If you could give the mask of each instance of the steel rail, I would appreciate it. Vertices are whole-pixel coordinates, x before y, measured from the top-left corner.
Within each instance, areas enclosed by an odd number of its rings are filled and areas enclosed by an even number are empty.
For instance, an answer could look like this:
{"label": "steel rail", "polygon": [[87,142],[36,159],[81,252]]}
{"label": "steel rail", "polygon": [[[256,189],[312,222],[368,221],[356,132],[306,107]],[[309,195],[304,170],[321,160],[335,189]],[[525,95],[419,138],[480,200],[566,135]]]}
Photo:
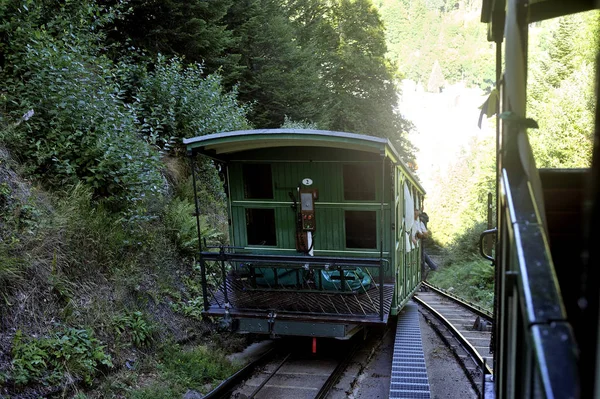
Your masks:
{"label": "steel rail", "polygon": [[482,356],[479,353],[473,346],[456,328],[453,324],[448,321],[445,317],[428,304],[419,298],[415,296],[413,298],[418,304],[422,306],[444,324],[448,329],[475,360],[477,364],[484,372],[484,374],[493,374],[493,370],[489,366],[484,360]]}
{"label": "steel rail", "polygon": [[[278,352],[274,347],[266,352],[257,359],[250,363],[230,377],[224,381],[203,397],[205,399],[220,399],[229,398],[234,388],[240,384],[245,380],[256,370],[257,366],[265,363],[275,356]],[[314,399],[324,399],[335,385],[347,367],[350,362],[355,356],[361,343],[357,340],[347,353],[345,357],[340,361],[323,384]],[[288,360],[292,353],[288,353],[272,372],[260,383],[248,397],[248,399],[253,399],[276,374]]]}
{"label": "steel rail", "polygon": [[441,288],[435,286],[423,280],[422,284],[428,288],[441,295],[465,307],[470,311],[490,322],[493,322],[493,317],[492,313],[486,310],[482,307],[471,303]]}
{"label": "steel rail", "polygon": [[216,387],[205,395],[202,399],[215,399],[228,398],[233,388],[239,384],[250,375],[255,370],[257,366],[265,362],[270,358],[274,356],[277,351],[273,348],[266,352],[257,359],[251,362],[222,382]]}
{"label": "steel rail", "polygon": [[336,367],[325,382],[315,397],[315,399],[322,399],[326,398],[329,392],[333,387],[339,379],[342,374],[345,370],[352,359],[356,354],[359,345],[356,341],[346,356]]}
{"label": "steel rail", "polygon": [[248,398],[249,399],[253,399],[267,383],[272,377],[276,375],[277,371],[285,364],[292,353],[290,351],[285,357],[279,364],[271,373],[268,377],[263,380],[256,388]]}

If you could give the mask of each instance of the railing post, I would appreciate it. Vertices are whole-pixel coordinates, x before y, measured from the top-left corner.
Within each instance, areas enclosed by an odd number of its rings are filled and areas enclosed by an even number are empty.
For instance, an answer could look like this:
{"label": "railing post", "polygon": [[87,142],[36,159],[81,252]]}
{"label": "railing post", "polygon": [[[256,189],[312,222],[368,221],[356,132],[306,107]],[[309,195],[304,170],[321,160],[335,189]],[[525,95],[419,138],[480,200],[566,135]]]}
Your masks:
{"label": "railing post", "polygon": [[383,263],[383,258],[381,258],[380,263],[379,276],[380,283],[379,281],[380,297],[380,320],[383,321],[384,319],[384,289],[383,291],[384,277],[383,272],[384,270]]}
{"label": "railing post", "polygon": [[[384,281],[384,263],[383,256],[384,234],[384,225],[385,221],[384,214],[384,208],[385,192],[384,188],[385,184],[385,164],[386,156],[384,151],[381,155],[382,156],[381,171],[381,188],[380,193],[381,197],[380,210],[380,224],[379,228],[380,240],[380,265],[379,269],[380,297],[380,320],[383,321],[384,317],[384,303],[383,305],[384,297],[383,287]],[[391,207],[391,201],[390,203],[390,209]]]}
{"label": "railing post", "polygon": [[228,296],[227,278],[225,266],[225,259],[226,259],[224,246],[222,244],[220,248],[221,266],[222,276],[223,280],[224,294],[225,303],[227,304],[229,303]]}
{"label": "railing post", "polygon": [[342,266],[339,266],[338,271],[339,269],[340,274],[341,290],[344,291],[346,290],[346,282],[344,270]]}
{"label": "railing post", "polygon": [[194,156],[192,151],[189,151],[188,153],[190,160],[190,164],[192,171],[192,177],[194,194],[195,212],[197,230],[198,240],[199,259],[201,268],[201,276],[202,284],[203,300],[204,310],[208,310],[209,306],[207,289],[206,266],[203,258],[202,251],[200,219],[199,206],[197,194],[196,178],[195,169],[196,164]]}

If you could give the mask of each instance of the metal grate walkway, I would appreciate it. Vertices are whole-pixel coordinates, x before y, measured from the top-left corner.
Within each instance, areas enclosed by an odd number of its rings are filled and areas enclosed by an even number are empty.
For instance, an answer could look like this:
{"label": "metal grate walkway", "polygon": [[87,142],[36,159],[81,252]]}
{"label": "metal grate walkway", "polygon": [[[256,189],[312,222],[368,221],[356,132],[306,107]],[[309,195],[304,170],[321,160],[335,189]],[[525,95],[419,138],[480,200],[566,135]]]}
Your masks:
{"label": "metal grate walkway", "polygon": [[393,354],[392,369],[389,398],[418,399],[430,399],[430,392],[425,361],[423,350],[417,305],[412,302],[408,302],[403,311],[399,314]]}

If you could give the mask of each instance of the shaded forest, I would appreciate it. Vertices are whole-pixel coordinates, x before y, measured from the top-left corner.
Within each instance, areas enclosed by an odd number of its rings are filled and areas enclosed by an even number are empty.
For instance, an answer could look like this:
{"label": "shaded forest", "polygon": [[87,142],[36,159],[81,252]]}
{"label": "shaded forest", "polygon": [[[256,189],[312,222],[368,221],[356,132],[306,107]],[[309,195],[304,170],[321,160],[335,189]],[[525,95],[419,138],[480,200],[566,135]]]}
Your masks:
{"label": "shaded forest", "polygon": [[[408,161],[414,154],[407,137],[413,126],[397,112],[397,67],[388,59],[383,22],[370,0],[207,0],[123,1],[113,0],[1,0],[0,9],[0,183],[0,397],[20,398],[33,396],[167,398],[180,396],[190,389],[203,393],[238,367],[224,356],[243,347],[246,338],[214,333],[216,326],[201,319],[201,293],[195,260],[197,242],[191,172],[181,144],[182,138],[241,129],[289,126],[339,130],[391,138]],[[207,162],[198,165],[202,234],[212,242],[226,242],[226,214],[221,184],[213,165]]]}
{"label": "shaded forest", "polygon": [[[487,90],[494,84],[490,47],[476,18],[477,6],[473,1],[417,0],[163,0],[0,0],[0,169],[0,397],[153,398],[179,397],[190,389],[203,393],[238,367],[224,357],[244,347],[245,338],[221,333],[200,318],[201,294],[195,257],[197,243],[191,170],[181,147],[182,138],[240,129],[291,126],[347,131],[390,138],[408,162],[416,155],[409,139],[415,128],[398,110],[398,82],[405,77],[421,83],[432,93],[458,81]],[[531,112],[539,123],[540,161],[563,150],[565,167],[586,163],[578,143],[586,141],[591,115],[590,53],[595,32],[581,30],[579,44],[564,44],[555,55],[548,44],[584,24],[586,20],[560,22],[559,32],[541,27],[532,82]],[[472,241],[460,239],[476,233],[484,211],[479,200],[491,188],[491,142],[475,143],[452,166],[452,179],[444,182],[444,204],[436,236],[451,248],[471,261]],[[226,214],[220,180],[211,163],[198,164],[202,234],[213,242],[226,242]],[[557,115],[549,106],[554,102],[569,112]],[[583,90],[585,101],[562,102],[580,97]]]}

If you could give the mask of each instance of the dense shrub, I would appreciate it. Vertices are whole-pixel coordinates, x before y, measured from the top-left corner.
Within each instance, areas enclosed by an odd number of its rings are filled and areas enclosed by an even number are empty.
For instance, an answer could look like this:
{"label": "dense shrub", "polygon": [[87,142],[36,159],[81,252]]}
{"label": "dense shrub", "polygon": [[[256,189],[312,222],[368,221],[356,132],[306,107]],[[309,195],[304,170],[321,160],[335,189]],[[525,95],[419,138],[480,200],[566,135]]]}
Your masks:
{"label": "dense shrub", "polygon": [[8,379],[19,386],[35,380],[46,384],[55,385],[81,378],[89,385],[92,381],[93,377],[101,367],[113,367],[111,357],[106,353],[100,341],[94,337],[90,331],[84,329],[64,328],[56,331],[46,337],[36,338],[24,336],[20,331],[16,334],[13,344],[13,354],[12,369]]}
{"label": "dense shrub", "polygon": [[200,64],[185,65],[177,58],[169,60],[160,55],[150,68],[137,57],[125,57],[117,64],[103,55],[102,35],[98,29],[105,23],[118,17],[119,13],[89,0],[76,5],[67,2],[14,5],[18,10],[0,10],[12,16],[0,29],[8,39],[0,49],[6,51],[6,64],[0,71],[0,77],[7,87],[0,97],[0,137],[26,165],[28,173],[40,177],[55,186],[83,182],[93,189],[95,199],[109,199],[112,209],[129,209],[165,191],[165,182],[162,176],[158,149],[180,142],[181,138],[249,127],[245,117],[248,107],[238,105],[235,91],[224,93],[219,75],[204,76]]}
{"label": "dense shrub", "polygon": [[428,281],[437,286],[450,291],[456,295],[478,304],[486,308],[491,311],[493,307],[494,289],[494,269],[489,262],[471,256],[470,259],[464,259],[459,263],[443,267],[436,271],[429,274]]}
{"label": "dense shrub", "polygon": [[138,97],[143,131],[150,141],[163,147],[174,139],[188,138],[217,132],[237,130],[247,128],[248,124],[245,117],[248,107],[239,105],[236,98],[237,92],[224,92],[221,83],[221,77],[215,73],[204,77],[202,67],[196,64],[185,66],[180,59],[176,58],[169,60],[159,55],[153,70],[143,80]]}
{"label": "dense shrub", "polygon": [[[112,198],[123,207],[136,203],[151,193],[160,192],[163,186],[157,153],[145,142],[138,137],[137,117],[134,107],[123,102],[121,90],[112,61],[98,54],[97,36],[90,35],[89,26],[80,26],[71,19],[78,16],[88,20],[93,29],[96,23],[96,14],[103,15],[103,9],[89,2],[90,10],[79,8],[68,3],[56,5],[62,11],[51,17],[47,15],[49,6],[30,4],[31,9],[23,6],[21,20],[12,23],[29,23],[29,30],[14,26],[7,56],[9,68],[1,69],[0,76],[8,89],[2,99],[5,129],[0,137],[27,166],[30,173],[41,176],[54,185],[83,181],[93,188],[96,197]],[[29,119],[7,130],[8,124],[30,110],[34,112]],[[35,25],[47,19],[46,25]]]}

